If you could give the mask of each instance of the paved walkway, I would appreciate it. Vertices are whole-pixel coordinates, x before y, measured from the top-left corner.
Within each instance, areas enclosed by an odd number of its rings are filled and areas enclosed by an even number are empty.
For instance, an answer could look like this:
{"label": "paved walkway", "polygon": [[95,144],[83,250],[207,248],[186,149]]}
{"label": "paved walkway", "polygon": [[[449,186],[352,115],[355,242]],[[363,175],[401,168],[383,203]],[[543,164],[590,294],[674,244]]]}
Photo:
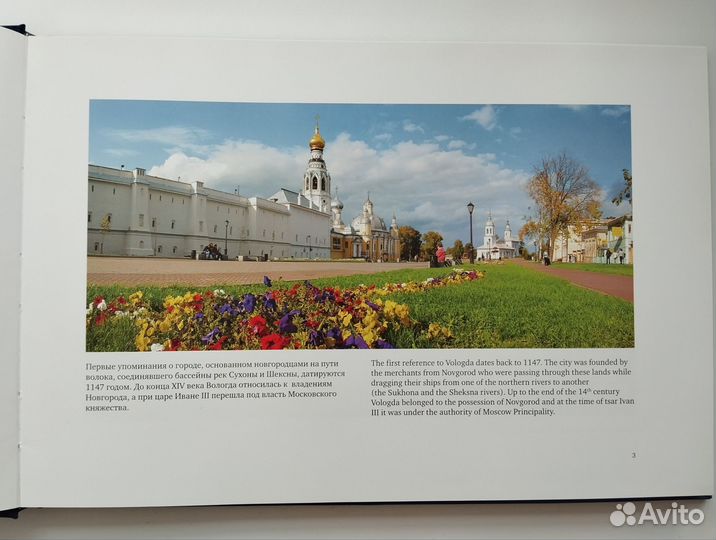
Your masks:
{"label": "paved walkway", "polygon": [[569,269],[567,265],[554,266],[556,265],[544,266],[543,264],[522,260],[524,259],[512,259],[511,262],[530,269],[564,279],[576,285],[599,292],[621,298],[632,303],[634,302],[633,285],[633,278],[629,276],[614,275],[574,269]]}
{"label": "paved walkway", "polygon": [[178,284],[201,287],[219,284],[249,284],[262,283],[265,275],[274,280],[299,280],[372,273],[409,268],[425,268],[429,263],[375,263],[353,262],[251,262],[229,261],[204,261],[183,259],[129,258],[117,257],[88,257],[88,284],[97,285],[110,285],[114,284],[132,287],[137,287],[150,285],[163,286]]}

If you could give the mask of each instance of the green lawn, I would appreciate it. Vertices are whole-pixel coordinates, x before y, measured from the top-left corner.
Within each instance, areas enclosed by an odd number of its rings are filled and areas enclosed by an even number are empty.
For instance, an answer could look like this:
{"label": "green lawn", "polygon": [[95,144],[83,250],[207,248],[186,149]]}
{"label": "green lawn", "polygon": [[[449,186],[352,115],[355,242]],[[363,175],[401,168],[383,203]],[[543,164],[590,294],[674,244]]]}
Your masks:
{"label": "green lawn", "polygon": [[585,263],[553,263],[554,268],[561,268],[594,272],[616,275],[620,275],[633,277],[633,265],[629,264],[607,264]]}
{"label": "green lawn", "polygon": [[[405,293],[393,294],[391,298],[410,307],[412,317],[425,325],[434,321],[451,328],[455,337],[448,346],[458,348],[559,348],[634,347],[633,305],[626,301],[574,286],[560,279],[514,265],[499,265],[477,265],[477,269],[486,273],[483,279],[413,294]],[[317,286],[338,286],[343,288],[364,284],[382,285],[389,282],[421,281],[428,277],[449,273],[449,269],[411,269],[373,274],[320,279],[312,281]],[[129,341],[121,350],[133,350],[131,325],[118,326],[119,336],[96,335],[108,332],[109,328],[87,335],[88,350],[118,350],[120,342]],[[185,286],[173,287],[143,287],[143,292],[154,308],[160,308],[165,296],[183,294],[189,289]],[[387,336],[391,342],[402,348],[427,346],[411,328],[403,328]],[[131,294],[136,289],[123,287],[93,287],[88,288],[88,302],[97,296],[103,296],[110,299]],[[262,292],[267,289],[264,285],[241,286],[216,286],[230,293]],[[285,288],[289,283],[274,282],[274,287]],[[573,267],[583,265],[563,265]]]}

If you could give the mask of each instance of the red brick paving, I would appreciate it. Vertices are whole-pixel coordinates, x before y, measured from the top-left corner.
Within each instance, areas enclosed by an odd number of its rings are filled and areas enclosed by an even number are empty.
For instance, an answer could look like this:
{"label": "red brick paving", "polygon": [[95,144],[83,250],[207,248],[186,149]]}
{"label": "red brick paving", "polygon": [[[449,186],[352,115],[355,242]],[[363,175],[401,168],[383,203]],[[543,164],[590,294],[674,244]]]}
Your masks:
{"label": "red brick paving", "polygon": [[633,278],[629,276],[614,275],[588,271],[564,268],[564,266],[557,267],[553,265],[545,266],[543,264],[522,260],[524,259],[513,259],[511,262],[530,269],[564,279],[576,285],[599,292],[621,298],[632,303],[634,302],[633,283]]}
{"label": "red brick paving", "polygon": [[181,285],[200,286],[262,283],[265,275],[272,279],[295,280],[374,273],[409,268],[426,268],[428,263],[375,263],[353,262],[260,262],[226,261],[202,261],[182,259],[130,258],[114,257],[88,257],[88,284],[96,285],[153,286]]}

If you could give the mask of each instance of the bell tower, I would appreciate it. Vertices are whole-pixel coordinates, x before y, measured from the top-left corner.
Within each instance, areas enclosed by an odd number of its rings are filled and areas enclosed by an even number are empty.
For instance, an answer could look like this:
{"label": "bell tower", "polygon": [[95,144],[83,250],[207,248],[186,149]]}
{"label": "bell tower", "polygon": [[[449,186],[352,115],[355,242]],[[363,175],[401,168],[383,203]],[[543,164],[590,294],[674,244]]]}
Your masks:
{"label": "bell tower", "polygon": [[323,212],[327,213],[331,213],[331,179],[326,167],[323,157],[323,151],[325,147],[325,141],[321,135],[318,121],[319,117],[316,115],[316,123],[313,137],[309,140],[309,146],[311,153],[306,170],[304,175],[302,195],[308,199],[318,208]]}

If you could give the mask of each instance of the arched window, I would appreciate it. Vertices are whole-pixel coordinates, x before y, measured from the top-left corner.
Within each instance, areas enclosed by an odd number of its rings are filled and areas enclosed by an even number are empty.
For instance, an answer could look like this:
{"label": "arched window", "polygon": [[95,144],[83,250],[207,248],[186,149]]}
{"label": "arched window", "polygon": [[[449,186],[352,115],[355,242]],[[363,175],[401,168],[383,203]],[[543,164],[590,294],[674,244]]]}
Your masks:
{"label": "arched window", "polygon": [[326,182],[325,178],[322,178],[321,181],[321,190],[324,191],[326,190]]}
{"label": "arched window", "polygon": [[309,179],[307,178],[305,182],[305,189],[308,190],[309,190]]}
{"label": "arched window", "polygon": [[312,184],[312,189],[318,189],[318,181],[316,177],[313,177]]}

